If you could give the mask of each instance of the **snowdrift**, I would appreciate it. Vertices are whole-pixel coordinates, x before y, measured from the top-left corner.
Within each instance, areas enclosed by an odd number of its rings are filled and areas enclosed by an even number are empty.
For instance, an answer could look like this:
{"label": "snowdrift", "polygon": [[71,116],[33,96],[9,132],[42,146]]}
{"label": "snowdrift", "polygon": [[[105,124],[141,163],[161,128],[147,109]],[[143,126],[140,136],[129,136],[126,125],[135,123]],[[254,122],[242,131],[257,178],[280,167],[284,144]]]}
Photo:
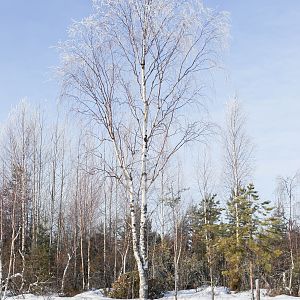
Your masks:
{"label": "snowdrift", "polygon": [[[81,299],[84,300],[111,300],[111,298],[105,297],[100,290],[94,290],[79,294],[73,297],[61,297],[53,295],[49,296],[37,296],[30,294],[24,294],[25,299],[32,300],[68,300],[72,299],[77,300]],[[211,291],[209,286],[204,288],[200,288],[196,290],[183,290],[178,292],[178,300],[211,300]],[[233,294],[231,294],[227,288],[223,287],[215,287],[215,300],[251,300],[251,295],[250,291]],[[265,295],[265,291],[262,290],[261,300],[295,300],[300,298],[296,297],[293,297],[285,295],[282,295],[274,297],[270,297]],[[174,299],[174,292],[167,292],[163,298],[160,299],[164,300],[169,300]],[[7,299],[24,299],[22,295]]]}

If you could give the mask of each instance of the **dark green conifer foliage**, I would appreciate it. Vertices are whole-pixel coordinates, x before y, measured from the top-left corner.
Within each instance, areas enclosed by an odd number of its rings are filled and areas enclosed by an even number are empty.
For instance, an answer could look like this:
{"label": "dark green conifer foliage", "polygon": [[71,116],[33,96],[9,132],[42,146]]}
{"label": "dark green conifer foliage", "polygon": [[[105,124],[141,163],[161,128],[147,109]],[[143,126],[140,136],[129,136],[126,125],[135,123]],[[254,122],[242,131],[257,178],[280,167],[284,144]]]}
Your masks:
{"label": "dark green conifer foliage", "polygon": [[212,290],[216,283],[216,266],[219,260],[218,246],[221,229],[220,218],[222,210],[219,202],[216,198],[216,194],[207,194],[202,200],[198,208],[195,208],[193,215],[193,226],[194,238],[200,242],[200,246],[205,254],[205,261],[204,266],[206,270],[205,274],[209,274],[209,278],[206,278],[207,282],[209,282],[212,288]]}
{"label": "dark green conifer foliage", "polygon": [[267,272],[270,268],[270,262],[273,255],[278,256],[280,253],[269,247],[268,243],[273,239],[277,238],[276,225],[278,221],[275,217],[269,217],[272,210],[268,201],[261,201],[253,184],[249,184],[246,188],[241,188],[236,197],[232,196],[227,205],[227,210],[228,224],[224,239],[221,242],[227,266],[223,273],[227,277],[229,286],[232,290],[239,290],[250,287],[253,291],[253,283],[254,279],[260,273],[261,269]]}

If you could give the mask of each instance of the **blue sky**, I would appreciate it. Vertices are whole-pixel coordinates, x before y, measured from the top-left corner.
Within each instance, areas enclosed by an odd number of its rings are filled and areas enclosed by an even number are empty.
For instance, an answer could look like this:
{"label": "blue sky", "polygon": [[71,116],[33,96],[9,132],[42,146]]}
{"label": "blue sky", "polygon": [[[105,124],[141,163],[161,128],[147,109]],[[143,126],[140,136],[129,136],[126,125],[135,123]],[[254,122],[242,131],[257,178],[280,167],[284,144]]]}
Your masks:
{"label": "blue sky", "polygon": [[[21,98],[28,97],[28,102],[37,103],[42,103],[50,108],[54,107],[59,93],[51,68],[58,65],[58,55],[53,47],[61,40],[66,39],[66,30],[73,19],[80,19],[90,13],[90,6],[88,0],[51,0],[47,1],[33,0],[5,0],[0,2],[0,100],[1,107],[0,114],[0,120],[4,119],[11,106],[17,104]],[[46,101],[50,103],[45,104]]]}
{"label": "blue sky", "polygon": [[[248,131],[256,146],[256,170],[254,179],[257,187],[263,196],[270,199],[275,186],[275,178],[279,175],[288,175],[300,168],[300,82],[300,12],[300,0],[253,0],[249,1],[231,0],[205,0],[209,6],[229,11],[231,15],[231,33],[230,48],[225,56],[224,70],[218,73],[215,80],[215,88],[211,110],[215,118],[220,120],[223,116],[226,101],[236,94],[243,103],[248,119]],[[66,37],[66,30],[72,19],[80,19],[90,13],[90,2],[86,0],[1,0],[0,6],[0,121],[3,121],[12,107],[25,97],[32,103],[42,103],[48,110],[54,110],[59,92],[50,67],[58,65],[58,56],[53,46]]]}
{"label": "blue sky", "polygon": [[229,52],[226,58],[225,69],[224,73],[226,78],[216,81],[215,111],[221,108],[226,99],[236,94],[242,102],[248,118],[248,131],[255,145],[255,164],[254,183],[263,197],[271,199],[275,188],[275,180],[278,175],[286,176],[295,173],[300,167],[300,81],[300,1],[293,0],[285,1],[270,0],[256,1],[242,1],[234,0],[220,1],[215,0],[206,2],[223,9],[228,10],[231,14],[231,39]]}

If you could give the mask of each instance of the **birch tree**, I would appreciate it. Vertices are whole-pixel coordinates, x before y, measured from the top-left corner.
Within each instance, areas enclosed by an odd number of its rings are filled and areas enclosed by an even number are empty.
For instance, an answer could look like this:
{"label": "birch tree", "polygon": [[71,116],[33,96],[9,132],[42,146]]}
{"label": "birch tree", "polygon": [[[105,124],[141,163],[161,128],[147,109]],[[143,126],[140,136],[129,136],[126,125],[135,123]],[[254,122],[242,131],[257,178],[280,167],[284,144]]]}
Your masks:
{"label": "birch tree", "polygon": [[253,146],[249,137],[246,131],[246,118],[241,105],[241,104],[236,97],[235,99],[229,102],[228,105],[226,115],[226,121],[225,130],[223,135],[225,154],[225,165],[224,174],[226,179],[225,182],[227,188],[237,197],[239,193],[239,190],[247,185],[247,181],[251,174],[251,163],[253,151]]}
{"label": "birch tree", "polygon": [[[175,300],[177,300],[178,293],[179,277],[179,266],[182,253],[183,244],[182,239],[183,241],[183,232],[182,228],[183,218],[180,214],[182,210],[181,204],[182,194],[186,189],[180,189],[179,179],[178,177],[177,188],[177,192],[172,184],[170,188],[166,198],[163,200],[167,203],[165,204],[171,208],[172,219],[173,223],[172,226],[174,243],[173,247],[174,255],[173,261],[174,265],[174,284]],[[179,178],[179,173],[178,176]]]}
{"label": "birch tree", "polygon": [[215,282],[214,275],[215,270],[217,254],[216,247],[218,241],[217,237],[220,232],[220,220],[221,210],[219,201],[215,199],[217,195],[213,193],[214,186],[213,185],[213,179],[214,175],[213,173],[211,159],[208,154],[208,149],[206,149],[203,154],[203,156],[199,164],[197,175],[198,187],[201,197],[200,206],[196,213],[197,219],[200,224],[196,224],[200,227],[197,231],[204,237],[205,243],[207,263],[208,263],[211,289],[211,299],[214,300],[215,298]]}
{"label": "birch tree", "polygon": [[295,262],[294,243],[292,235],[295,226],[295,222],[293,216],[293,206],[295,202],[295,198],[296,190],[299,184],[300,174],[298,170],[293,176],[289,176],[285,177],[281,176],[277,178],[278,184],[278,191],[283,199],[285,203],[286,208],[288,217],[288,241],[289,245],[290,257],[289,283],[287,288],[290,294],[292,294],[292,288],[293,278],[295,266]]}
{"label": "birch tree", "polygon": [[[73,100],[74,108],[103,130],[101,139],[108,142],[118,163],[118,174],[114,174],[122,185],[126,187],[130,204],[132,243],[134,255],[138,268],[140,283],[139,297],[145,300],[148,296],[148,262],[146,242],[147,210],[149,190],[170,158],[186,143],[202,138],[210,128],[209,124],[187,116],[188,107],[193,104],[198,105],[201,101],[202,73],[215,67],[227,30],[227,16],[205,7],[201,1],[175,1],[151,0],[135,1],[131,0],[97,1],[93,2],[94,13],[82,21],[74,23],[69,30],[69,39],[60,45],[62,64],[60,71],[63,77],[63,95]],[[113,169],[108,166],[106,171],[111,173]]]}
{"label": "birch tree", "polygon": [[236,228],[235,232],[237,245],[239,242],[240,229],[239,226],[240,222],[239,207],[239,203],[238,198],[243,188],[247,185],[247,181],[251,174],[251,163],[253,148],[250,139],[247,134],[245,126],[246,124],[246,119],[239,101],[235,98],[233,101],[229,102],[226,117],[226,127],[223,136],[224,140],[225,158],[225,166],[224,172],[226,188],[230,191],[235,207],[235,220]]}
{"label": "birch tree", "polygon": [[[230,199],[227,204],[235,212],[231,211],[231,217],[233,218],[230,223],[234,222],[234,231],[233,233],[235,238],[234,245],[238,250],[241,245],[242,227],[241,229],[243,208],[243,191],[251,175],[251,163],[253,148],[249,137],[246,131],[246,118],[241,105],[237,98],[234,98],[228,105],[226,117],[226,125],[223,134],[223,142],[225,151],[224,156],[225,160],[224,167],[225,185],[230,194]],[[233,276],[235,283],[231,286],[236,289],[240,285],[239,270],[242,259],[242,255],[237,255],[237,256],[233,270],[235,270],[236,276]]]}

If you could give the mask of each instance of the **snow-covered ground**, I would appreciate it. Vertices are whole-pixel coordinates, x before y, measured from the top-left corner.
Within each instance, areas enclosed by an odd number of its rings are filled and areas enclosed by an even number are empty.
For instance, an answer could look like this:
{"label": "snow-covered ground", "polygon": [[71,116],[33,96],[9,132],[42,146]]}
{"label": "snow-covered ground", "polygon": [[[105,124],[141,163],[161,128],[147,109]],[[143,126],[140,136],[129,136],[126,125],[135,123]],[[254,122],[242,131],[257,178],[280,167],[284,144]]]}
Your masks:
{"label": "snow-covered ground", "polygon": [[[29,294],[24,295],[26,300],[69,300],[71,299],[76,300],[80,299],[85,300],[111,300],[111,298],[104,297],[99,290],[95,290],[82,293],[73,297],[45,296],[36,296]],[[197,290],[184,290],[178,292],[178,300],[211,300],[210,288],[204,288]],[[250,300],[251,296],[250,292],[244,292],[233,294],[229,294],[227,289],[223,287],[217,287],[215,291],[215,300]],[[287,300],[298,299],[300,298],[283,295],[272,297],[266,296],[264,291],[262,291],[261,300]],[[170,300],[174,299],[174,292],[169,292],[164,295],[166,296],[160,299],[164,300]],[[17,297],[13,297],[13,299],[24,299],[22,295]]]}

